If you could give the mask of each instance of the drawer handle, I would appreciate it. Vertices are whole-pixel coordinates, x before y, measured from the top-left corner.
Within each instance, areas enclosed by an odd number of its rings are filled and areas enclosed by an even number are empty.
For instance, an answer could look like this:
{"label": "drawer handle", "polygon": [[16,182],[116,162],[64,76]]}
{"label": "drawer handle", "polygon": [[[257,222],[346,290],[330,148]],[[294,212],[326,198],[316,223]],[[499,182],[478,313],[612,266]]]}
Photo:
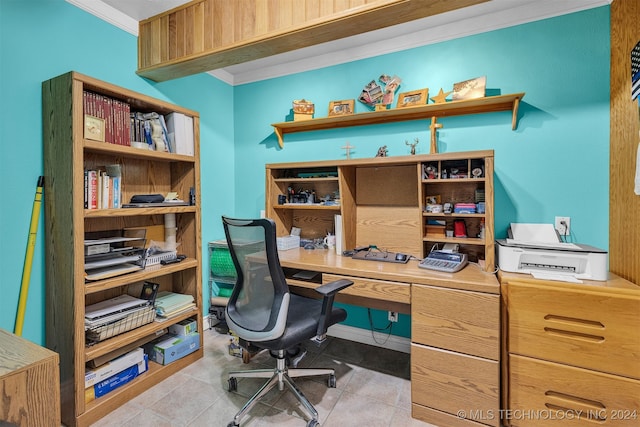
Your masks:
{"label": "drawer handle", "polygon": [[603,329],[606,327],[600,322],[591,320],[575,318],[550,314],[549,314],[544,317],[545,320],[552,321],[558,321],[567,323],[574,324],[581,326],[587,326],[594,327],[599,329]]}
{"label": "drawer handle", "polygon": [[[552,391],[547,391],[544,395],[552,399],[557,399],[563,401],[566,405],[551,403],[545,403],[545,405],[548,409],[561,411],[570,412],[582,419],[601,423],[606,421],[606,406],[600,402],[571,395],[564,393]],[[569,406],[575,406],[572,408]]]}
{"label": "drawer handle", "polygon": [[601,336],[565,330],[554,328],[545,327],[544,331],[549,333],[567,338],[580,339],[591,342],[598,343],[604,342],[605,338]]}

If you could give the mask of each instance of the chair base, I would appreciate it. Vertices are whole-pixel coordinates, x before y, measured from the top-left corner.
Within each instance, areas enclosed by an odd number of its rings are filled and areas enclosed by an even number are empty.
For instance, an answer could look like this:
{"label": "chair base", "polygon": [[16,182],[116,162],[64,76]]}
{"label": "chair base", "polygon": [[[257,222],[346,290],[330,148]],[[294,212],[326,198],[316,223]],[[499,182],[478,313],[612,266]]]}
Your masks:
{"label": "chair base", "polygon": [[289,369],[286,362],[285,354],[285,350],[278,350],[275,369],[263,369],[243,371],[233,371],[228,373],[229,377],[228,381],[229,391],[233,391],[237,390],[237,378],[270,378],[245,404],[241,410],[236,414],[232,422],[228,423],[228,427],[238,427],[242,418],[253,408],[258,401],[277,385],[279,390],[283,392],[285,384],[302,405],[302,408],[309,418],[307,427],[313,427],[319,425],[318,420],[318,414],[316,410],[293,381],[292,378],[301,377],[325,375],[329,375],[328,386],[332,388],[336,387],[335,369],[295,368]]}

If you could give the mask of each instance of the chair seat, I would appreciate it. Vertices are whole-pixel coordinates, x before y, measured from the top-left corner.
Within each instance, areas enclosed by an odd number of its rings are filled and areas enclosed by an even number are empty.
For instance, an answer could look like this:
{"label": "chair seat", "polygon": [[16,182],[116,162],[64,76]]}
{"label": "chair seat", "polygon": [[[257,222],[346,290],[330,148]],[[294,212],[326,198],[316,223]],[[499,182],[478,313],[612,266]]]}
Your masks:
{"label": "chair seat", "polygon": [[[288,315],[284,332],[280,338],[274,340],[255,342],[253,344],[261,348],[265,348],[271,350],[276,350],[290,348],[304,341],[315,337],[317,333],[318,323],[321,313],[322,301],[291,294]],[[347,316],[346,310],[339,308],[334,308],[328,315],[329,321],[328,326],[344,321]]]}

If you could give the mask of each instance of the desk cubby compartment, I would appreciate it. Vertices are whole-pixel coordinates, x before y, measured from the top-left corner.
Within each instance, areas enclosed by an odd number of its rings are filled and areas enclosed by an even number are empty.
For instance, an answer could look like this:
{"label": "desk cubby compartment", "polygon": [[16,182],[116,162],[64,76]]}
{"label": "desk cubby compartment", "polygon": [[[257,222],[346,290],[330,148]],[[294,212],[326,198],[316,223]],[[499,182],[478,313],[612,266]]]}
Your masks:
{"label": "desk cubby compartment", "polygon": [[315,239],[324,237],[328,230],[335,231],[334,216],[340,213],[340,201],[338,168],[334,166],[314,168],[300,166],[292,168],[267,170],[267,197],[273,209],[270,214],[276,223],[278,236],[285,236],[290,234],[292,227],[296,227],[301,229],[300,237],[304,239]]}
{"label": "desk cubby compartment", "polygon": [[[466,253],[472,262],[485,261],[485,271],[493,270],[494,265],[493,232],[493,156],[464,156],[465,153],[452,153],[448,156],[444,154],[436,161],[427,161],[422,163],[422,192],[421,196],[423,224],[423,250],[425,254],[435,248],[440,248],[447,243],[458,244],[461,252]],[[473,204],[477,207],[475,213],[455,213],[455,206],[460,203]],[[466,237],[456,237],[455,221],[464,221],[464,229],[466,229]],[[443,207],[441,212],[426,212],[435,199]],[[431,224],[437,223],[442,224],[444,222],[446,231],[454,234],[449,237]]]}

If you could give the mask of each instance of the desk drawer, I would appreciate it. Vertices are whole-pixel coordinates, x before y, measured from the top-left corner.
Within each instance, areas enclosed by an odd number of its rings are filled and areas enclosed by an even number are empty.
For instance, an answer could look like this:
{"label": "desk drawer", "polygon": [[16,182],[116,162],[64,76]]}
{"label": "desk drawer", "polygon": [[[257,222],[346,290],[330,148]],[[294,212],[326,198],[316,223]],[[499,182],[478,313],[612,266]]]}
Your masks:
{"label": "desk drawer", "polygon": [[511,425],[515,427],[543,427],[547,426],[580,427],[584,426],[629,427],[640,425],[640,381],[627,378],[521,356],[513,355],[510,358],[510,403]]}
{"label": "desk drawer", "polygon": [[509,321],[508,342],[509,352],[640,379],[640,364],[638,360],[640,349],[640,296],[616,294],[606,290],[570,289],[548,285],[537,285],[520,282],[511,282],[508,286],[508,296],[507,300]]}
{"label": "desk drawer", "polygon": [[413,342],[473,355],[499,361],[500,351],[500,299],[499,295],[442,288],[432,286],[412,285],[412,301],[411,305],[412,327],[411,337]]}
{"label": "desk drawer", "polygon": [[323,273],[322,278],[323,284],[331,282],[336,280],[345,279],[353,281],[353,285],[341,291],[340,294],[349,295],[404,304],[410,304],[410,297],[411,289],[410,284],[397,282],[361,278],[349,276],[345,276]]}
{"label": "desk drawer", "polygon": [[[468,414],[471,420],[494,426],[499,426],[499,397],[500,393],[499,376],[499,362],[419,345],[411,344],[411,395],[412,403],[417,404],[455,415],[462,411]],[[437,421],[425,419],[428,423]]]}

